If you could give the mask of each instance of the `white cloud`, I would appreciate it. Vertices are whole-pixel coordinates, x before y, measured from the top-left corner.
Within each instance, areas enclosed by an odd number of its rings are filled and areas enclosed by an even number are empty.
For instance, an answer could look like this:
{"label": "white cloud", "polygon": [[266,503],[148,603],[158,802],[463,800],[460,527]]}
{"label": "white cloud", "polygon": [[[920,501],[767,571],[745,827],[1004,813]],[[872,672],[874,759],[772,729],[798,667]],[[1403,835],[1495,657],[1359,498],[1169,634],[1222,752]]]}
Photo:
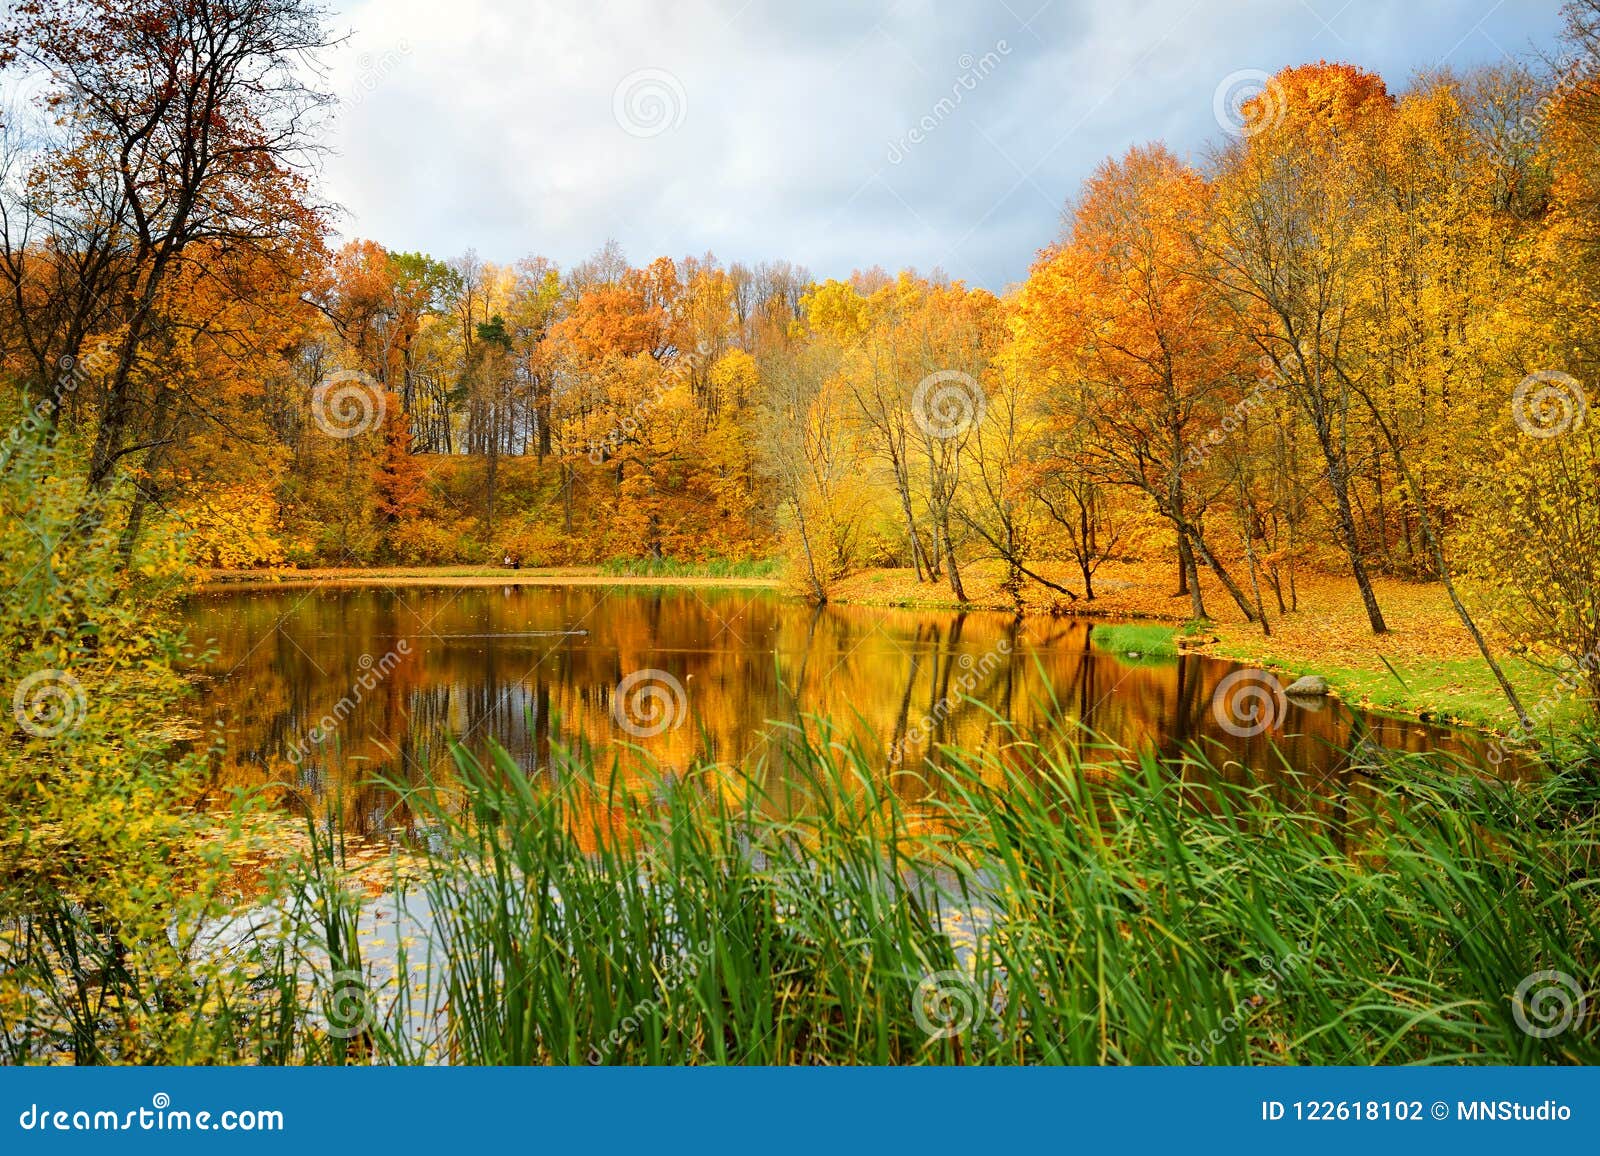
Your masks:
{"label": "white cloud", "polygon": [[[1396,87],[1414,70],[1446,60],[1461,67],[1550,41],[1559,6],[1495,5],[1493,0],[1352,0],[1206,2],[1162,0],[1115,4],[1076,0],[1010,0],[1000,5],[767,0],[567,4],[549,0],[367,0],[339,16],[355,33],[333,61],[336,92],[351,94],[331,141],[338,153],[326,168],[330,191],[349,211],[344,230],[395,247],[452,255],[472,246],[495,261],[538,252],[569,265],[614,235],[633,259],[712,251],[725,260],[785,257],[826,276],[873,264],[934,268],[998,289],[1023,275],[1036,249],[1054,238],[1061,204],[1102,157],[1158,135],[1182,153],[1217,135],[1210,102],[1218,80],[1231,72],[1322,58],[1346,59],[1380,71]],[[682,90],[682,121],[654,136],[629,135],[612,114],[617,82],[641,69],[665,70]],[[893,164],[889,151],[927,116],[935,124]],[[988,53],[998,62],[952,101],[959,79]]]}

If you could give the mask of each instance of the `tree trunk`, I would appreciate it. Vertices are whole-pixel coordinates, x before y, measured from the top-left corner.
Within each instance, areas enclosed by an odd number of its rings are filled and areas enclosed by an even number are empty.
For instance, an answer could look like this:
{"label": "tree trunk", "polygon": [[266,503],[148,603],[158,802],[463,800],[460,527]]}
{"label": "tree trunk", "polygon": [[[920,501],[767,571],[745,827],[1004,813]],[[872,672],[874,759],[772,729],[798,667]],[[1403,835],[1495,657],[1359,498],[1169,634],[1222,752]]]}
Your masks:
{"label": "tree trunk", "polygon": [[1193,542],[1194,550],[1214,573],[1244,615],[1247,622],[1256,623],[1256,615],[1238,584],[1207,547],[1198,528],[1191,525],[1188,530]]}
{"label": "tree trunk", "polygon": [[800,532],[810,585],[812,590],[814,604],[819,606],[827,603],[827,591],[818,574],[806,522],[799,501],[791,503],[795,509],[797,526]]}
{"label": "tree trunk", "polygon": [[552,451],[551,410],[551,386],[545,374],[541,374],[536,377],[535,391],[535,411],[537,427],[537,456],[541,463]]}
{"label": "tree trunk", "polygon": [[[907,485],[900,478],[897,470],[896,479],[898,494],[911,548],[912,559],[918,584],[924,581],[924,564],[922,548],[916,527],[910,503]],[[931,574],[928,580],[933,580]]]}
{"label": "tree trunk", "polygon": [[1368,615],[1370,627],[1375,635],[1384,635],[1388,630],[1375,596],[1367,571],[1361,556],[1359,538],[1349,494],[1348,480],[1330,453],[1327,474],[1334,496],[1345,548]]}
{"label": "tree trunk", "polygon": [[135,491],[126,522],[119,536],[118,547],[118,565],[121,570],[128,570],[142,530],[144,517],[148,506],[149,497],[146,483],[141,482],[135,486]]}
{"label": "tree trunk", "polygon": [[1092,586],[1092,562],[1095,552],[1094,525],[1089,513],[1087,505],[1080,499],[1078,503],[1080,514],[1080,540],[1083,544],[1078,553],[1078,559],[1083,578],[1086,600],[1093,601],[1095,597]]}
{"label": "tree trunk", "polygon": [[958,602],[965,603],[967,600],[950,536],[947,511],[941,513],[939,529],[950,587]]}
{"label": "tree trunk", "polygon": [[1191,618],[1198,620],[1207,618],[1203,600],[1203,595],[1198,579],[1193,552],[1183,527],[1178,524],[1178,561],[1179,589],[1175,596],[1189,595],[1191,602]]}
{"label": "tree trunk", "polygon": [[1245,536],[1245,545],[1248,570],[1254,597],[1254,601],[1264,636],[1271,637],[1271,629],[1262,597],[1258,571],[1253,547],[1247,530]]}

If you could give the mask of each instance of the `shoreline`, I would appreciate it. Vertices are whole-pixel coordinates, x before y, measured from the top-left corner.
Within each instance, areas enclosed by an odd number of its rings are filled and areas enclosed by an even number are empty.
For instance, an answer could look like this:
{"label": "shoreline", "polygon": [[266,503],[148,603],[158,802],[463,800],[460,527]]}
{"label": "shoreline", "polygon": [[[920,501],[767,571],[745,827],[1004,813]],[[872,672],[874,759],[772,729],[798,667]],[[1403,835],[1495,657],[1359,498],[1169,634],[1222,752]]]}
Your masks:
{"label": "shoreline", "polygon": [[779,588],[779,579],[771,577],[689,575],[664,576],[605,575],[596,567],[533,567],[513,570],[490,567],[406,567],[398,568],[315,568],[300,570],[242,571],[210,570],[196,587],[197,591],[300,589],[322,585],[339,586],[422,587],[477,586],[582,586],[742,588]]}
{"label": "shoreline", "polygon": [[[1370,634],[1353,581],[1336,575],[1301,574],[1298,609],[1282,614],[1269,604],[1272,636],[1247,623],[1209,573],[1202,570],[1201,587],[1211,619],[1194,637],[1175,637],[1179,651],[1258,667],[1291,679],[1310,674],[1327,679],[1332,698],[1367,710],[1503,736],[1517,725],[1489,671],[1451,609],[1442,585],[1385,578],[1374,582],[1392,630],[1380,638]],[[1096,575],[1096,599],[1072,601],[1031,581],[1024,590],[1021,610],[1003,586],[1004,573],[997,563],[979,563],[963,569],[967,601],[957,602],[946,584],[918,583],[908,569],[873,569],[850,574],[829,586],[830,604],[953,613],[987,611],[1108,623],[1128,622],[1167,625],[1179,631],[1188,621],[1189,599],[1173,594],[1171,569],[1138,563],[1104,563]],[[483,586],[669,588],[768,590],[781,597],[796,597],[779,576],[607,575],[596,566],[539,567],[511,570],[490,566],[326,568],[207,572],[195,590],[200,593],[304,589],[322,586],[413,588]],[[1513,655],[1503,638],[1492,638],[1498,655],[1528,709],[1551,700],[1554,678],[1527,659]],[[1551,710],[1549,724],[1557,735],[1573,732],[1586,716],[1581,702],[1569,695]],[[1059,565],[1043,567],[1046,576],[1071,589],[1082,586],[1075,572]]]}
{"label": "shoreline", "polygon": [[[1179,651],[1227,660],[1292,678],[1318,674],[1328,681],[1332,698],[1366,710],[1502,736],[1518,724],[1486,664],[1451,606],[1443,585],[1382,577],[1373,581],[1390,629],[1384,637],[1371,634],[1354,580],[1337,575],[1303,573],[1298,576],[1299,609],[1280,614],[1274,596],[1263,586],[1272,635],[1247,622],[1208,570],[1201,570],[1200,585],[1210,618],[1192,639],[1176,633]],[[1174,595],[1171,567],[1108,561],[1095,573],[1096,599],[1072,601],[1031,581],[1024,589],[1021,613],[1083,620],[1169,625],[1177,632],[1190,622],[1188,597]],[[918,583],[908,569],[862,571],[832,584],[830,599],[845,605],[883,605],[932,611],[993,610],[1018,613],[998,563],[985,563],[963,568],[966,604],[956,603],[947,584]],[[1573,734],[1587,721],[1585,706],[1577,696],[1556,694],[1554,676],[1526,657],[1518,656],[1490,622],[1479,622],[1527,710],[1548,703],[1548,726],[1556,737]],[[1045,577],[1081,592],[1081,579],[1073,567],[1054,563],[1040,568]],[[1518,745],[1536,751],[1538,739]]]}

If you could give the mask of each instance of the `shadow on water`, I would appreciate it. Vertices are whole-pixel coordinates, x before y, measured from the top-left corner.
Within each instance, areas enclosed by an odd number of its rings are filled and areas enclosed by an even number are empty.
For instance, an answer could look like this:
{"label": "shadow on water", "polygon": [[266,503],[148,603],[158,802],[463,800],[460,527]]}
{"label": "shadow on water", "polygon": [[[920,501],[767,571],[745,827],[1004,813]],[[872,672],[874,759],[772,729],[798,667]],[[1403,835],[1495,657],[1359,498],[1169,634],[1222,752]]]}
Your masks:
{"label": "shadow on water", "polygon": [[1360,784],[1360,770],[1347,752],[1373,745],[1400,751],[1444,750],[1481,763],[1482,743],[1473,736],[1426,724],[1354,712],[1333,701],[1285,699],[1276,685],[1228,663],[1195,656],[1133,658],[1096,649],[1088,622],[846,606],[816,608],[747,589],[525,587],[335,588],[199,593],[185,609],[191,639],[216,649],[201,670],[200,720],[216,726],[224,743],[212,769],[219,788],[285,784],[296,793],[342,799],[345,828],[356,835],[399,834],[412,822],[375,778],[410,781],[449,773],[453,737],[480,751],[493,737],[531,777],[554,774],[553,746],[585,743],[628,768],[643,750],[658,767],[681,770],[698,758],[726,765],[724,790],[739,792],[743,765],[773,780],[782,775],[784,726],[824,716],[880,760],[896,789],[913,796],[926,787],[916,769],[943,744],[988,751],[1007,740],[997,717],[1030,734],[1052,708],[1081,723],[1087,748],[1098,741],[1175,760],[1199,746],[1217,762],[1268,780],[1286,765],[1302,771],[1335,811]]}

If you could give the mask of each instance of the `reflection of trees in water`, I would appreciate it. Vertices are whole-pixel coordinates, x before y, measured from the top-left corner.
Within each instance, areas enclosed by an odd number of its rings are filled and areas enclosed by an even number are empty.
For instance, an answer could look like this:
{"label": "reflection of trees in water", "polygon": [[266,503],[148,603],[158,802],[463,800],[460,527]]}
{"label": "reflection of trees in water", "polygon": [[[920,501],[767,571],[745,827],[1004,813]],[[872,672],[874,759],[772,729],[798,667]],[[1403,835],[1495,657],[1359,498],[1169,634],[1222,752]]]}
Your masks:
{"label": "reflection of trees in water", "polygon": [[[525,588],[503,591],[477,588],[244,593],[198,600],[190,612],[196,638],[215,637],[217,655],[206,667],[200,717],[225,719],[226,751],[213,762],[218,786],[281,784],[337,800],[353,830],[374,831],[406,826],[410,816],[390,815],[395,795],[370,783],[379,776],[414,784],[451,773],[450,740],[458,736],[482,758],[493,737],[532,778],[553,773],[557,747],[583,744],[639,775],[633,744],[677,774],[698,758],[752,766],[770,788],[792,773],[802,727],[816,739],[815,717],[831,719],[841,741],[858,741],[872,766],[890,773],[890,750],[903,752],[892,785],[910,796],[926,789],[917,771],[946,744],[992,754],[1006,738],[994,716],[1036,733],[1054,710],[1066,718],[1065,736],[1093,758],[1097,739],[1176,760],[1197,746],[1244,776],[1247,767],[1268,775],[1285,761],[1311,775],[1294,789],[1345,808],[1361,777],[1337,749],[1355,739],[1416,751],[1442,740],[1440,732],[1406,721],[1351,718],[1348,711],[1291,706],[1282,728],[1246,739],[1226,734],[1212,716],[1212,694],[1230,666],[1197,658],[1132,662],[1093,649],[1089,623],[982,612],[951,614],[850,606],[809,607],[750,592]],[[645,740],[622,734],[611,716],[613,692],[624,675],[647,668],[664,670],[684,687],[691,716],[687,724]],[[361,657],[384,655],[403,637],[412,652],[353,707],[328,740],[295,766],[286,754],[347,695],[362,672]]]}

